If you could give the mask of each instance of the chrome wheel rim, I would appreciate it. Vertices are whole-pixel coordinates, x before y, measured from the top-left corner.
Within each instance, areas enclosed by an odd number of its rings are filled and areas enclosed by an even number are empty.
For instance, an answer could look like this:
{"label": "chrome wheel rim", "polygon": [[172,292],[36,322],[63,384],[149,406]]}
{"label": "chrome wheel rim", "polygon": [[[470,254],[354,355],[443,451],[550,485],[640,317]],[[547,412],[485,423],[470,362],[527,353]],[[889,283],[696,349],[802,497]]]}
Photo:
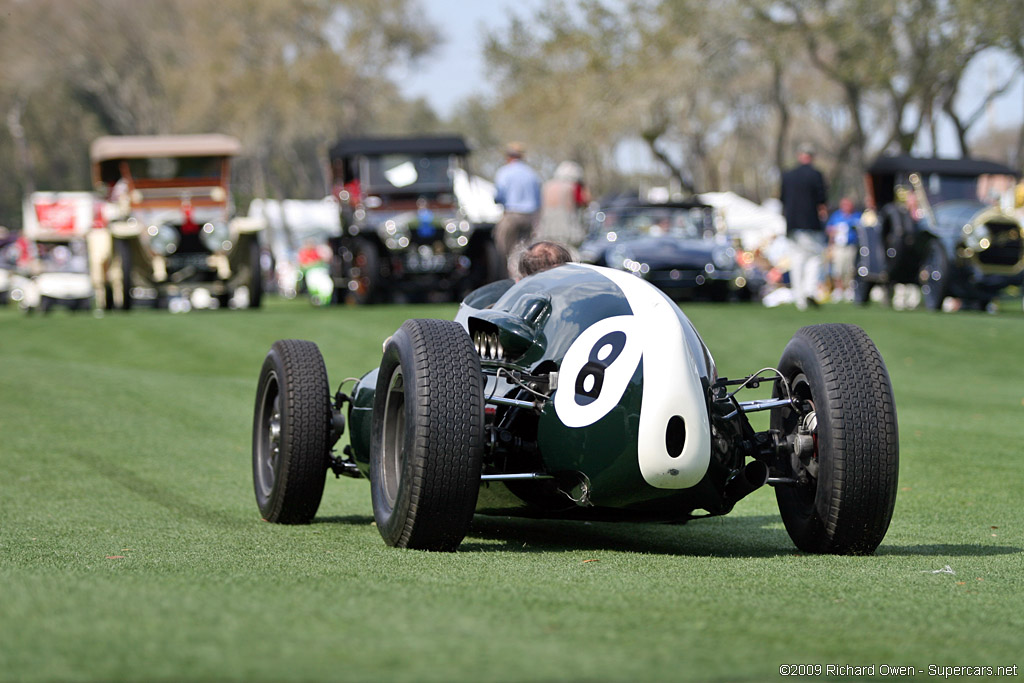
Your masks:
{"label": "chrome wheel rim", "polygon": [[404,379],[400,367],[397,367],[392,375],[387,392],[384,414],[380,480],[385,499],[389,507],[393,508],[397,500],[402,468],[405,458],[405,404]]}
{"label": "chrome wheel rim", "polygon": [[260,436],[257,449],[257,458],[256,477],[261,496],[264,500],[269,498],[273,489],[280,458],[282,425],[281,420],[279,384],[276,373],[270,372],[264,390],[261,408]]}

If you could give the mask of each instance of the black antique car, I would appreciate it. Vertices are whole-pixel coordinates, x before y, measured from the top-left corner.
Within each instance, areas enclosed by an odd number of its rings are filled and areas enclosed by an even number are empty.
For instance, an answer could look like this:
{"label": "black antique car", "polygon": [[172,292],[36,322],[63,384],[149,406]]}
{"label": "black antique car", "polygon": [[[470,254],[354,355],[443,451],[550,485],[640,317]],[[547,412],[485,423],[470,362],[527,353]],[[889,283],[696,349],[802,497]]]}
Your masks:
{"label": "black antique car", "polygon": [[[683,521],[728,513],[740,499],[763,485],[773,486],[783,523],[797,547],[809,553],[871,554],[884,537],[896,501],[898,473],[898,425],[892,389],[882,356],[862,328],[840,324],[814,325],[798,330],[783,350],[778,366],[729,379],[721,375],[711,353],[686,315],[662,291],[622,270],[569,263],[525,277],[517,283],[494,283],[466,297],[454,321],[410,319],[384,341],[382,360],[343,394],[341,388],[332,396],[324,361],[316,344],[296,339],[275,341],[263,363],[257,389],[252,432],[253,485],[261,517],[270,523],[310,523],[320,504],[328,471],[368,479],[376,527],[389,546],[454,551],[467,533],[474,513],[577,519]],[[767,410],[771,417],[757,430],[747,416]],[[764,392],[752,400],[739,399],[760,384]],[[333,451],[345,431],[350,444]]]}
{"label": "black antique car", "polygon": [[620,199],[609,203],[596,213],[588,238],[579,248],[582,262],[624,270],[650,282],[675,299],[706,299],[724,301],[734,297],[748,300],[757,294],[757,285],[737,262],[735,248],[716,229],[713,207],[697,201],[683,201],[664,203],[649,203],[638,200]]}
{"label": "black antique car", "polygon": [[877,213],[868,212],[858,232],[860,246],[855,283],[855,301],[867,304],[872,287],[902,284],[920,284],[924,304],[931,310],[940,309],[946,296],[961,298],[970,307],[985,308],[1006,286],[1024,284],[1024,238],[1019,220],[997,206],[998,193],[1012,185],[1016,173],[1004,165],[977,159],[949,159],[882,156],[868,169],[866,179],[869,206],[878,207]]}
{"label": "black antique car", "polygon": [[398,294],[412,300],[433,295],[456,299],[477,286],[504,276],[492,236],[493,224],[473,223],[460,204],[457,183],[468,178],[466,158],[470,150],[461,136],[449,136],[358,138],[342,140],[329,151],[334,193],[341,206],[342,235],[330,241],[334,256],[331,270],[335,285],[335,301],[350,298],[359,304],[389,301]]}

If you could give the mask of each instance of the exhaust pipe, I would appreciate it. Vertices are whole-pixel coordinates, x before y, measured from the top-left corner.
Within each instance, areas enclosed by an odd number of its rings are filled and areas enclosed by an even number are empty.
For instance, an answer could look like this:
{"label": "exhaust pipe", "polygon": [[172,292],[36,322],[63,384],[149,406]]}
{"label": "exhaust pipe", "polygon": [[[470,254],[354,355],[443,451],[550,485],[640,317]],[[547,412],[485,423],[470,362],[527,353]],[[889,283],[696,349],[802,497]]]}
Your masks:
{"label": "exhaust pipe", "polygon": [[769,467],[762,461],[754,459],[728,480],[724,489],[724,497],[729,508],[743,498],[767,483],[769,475]]}

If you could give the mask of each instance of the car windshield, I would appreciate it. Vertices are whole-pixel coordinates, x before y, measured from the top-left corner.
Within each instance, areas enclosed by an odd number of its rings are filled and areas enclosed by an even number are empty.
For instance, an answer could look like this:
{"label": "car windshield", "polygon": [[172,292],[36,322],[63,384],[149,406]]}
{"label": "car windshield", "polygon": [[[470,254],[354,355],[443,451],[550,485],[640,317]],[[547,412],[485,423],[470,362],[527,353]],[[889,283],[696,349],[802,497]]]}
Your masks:
{"label": "car windshield", "polygon": [[153,157],[127,160],[132,177],[136,180],[166,180],[184,178],[219,178],[221,174],[221,157],[198,156],[200,157]]}
{"label": "car windshield", "polygon": [[366,192],[402,193],[451,192],[453,187],[450,155],[444,154],[420,155],[398,154],[390,154],[366,158],[366,171],[364,175],[364,187]]}
{"label": "car windshield", "polygon": [[708,215],[704,207],[632,207],[628,208],[610,208],[595,215],[594,233],[616,234],[661,236],[665,235],[684,238],[699,238],[714,227],[710,223]]}
{"label": "car windshield", "polygon": [[946,201],[959,200],[965,200],[990,202],[994,195],[997,199],[1000,192],[1013,184],[1013,178],[1009,176],[999,175],[965,176],[956,176],[933,173],[924,176],[923,182],[929,201],[933,204]]}

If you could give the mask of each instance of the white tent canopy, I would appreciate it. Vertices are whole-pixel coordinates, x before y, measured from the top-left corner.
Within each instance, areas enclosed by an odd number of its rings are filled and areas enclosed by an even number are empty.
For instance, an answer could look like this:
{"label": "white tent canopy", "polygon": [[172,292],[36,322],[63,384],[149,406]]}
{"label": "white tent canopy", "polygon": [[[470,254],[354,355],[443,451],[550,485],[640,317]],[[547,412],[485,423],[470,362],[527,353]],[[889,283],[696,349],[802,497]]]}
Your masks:
{"label": "white tent canopy", "polygon": [[725,192],[709,192],[698,195],[701,200],[717,209],[721,214],[730,234],[738,235],[744,248],[750,250],[765,246],[777,237],[785,235],[785,220],[777,206],[761,205],[726,190]]}

